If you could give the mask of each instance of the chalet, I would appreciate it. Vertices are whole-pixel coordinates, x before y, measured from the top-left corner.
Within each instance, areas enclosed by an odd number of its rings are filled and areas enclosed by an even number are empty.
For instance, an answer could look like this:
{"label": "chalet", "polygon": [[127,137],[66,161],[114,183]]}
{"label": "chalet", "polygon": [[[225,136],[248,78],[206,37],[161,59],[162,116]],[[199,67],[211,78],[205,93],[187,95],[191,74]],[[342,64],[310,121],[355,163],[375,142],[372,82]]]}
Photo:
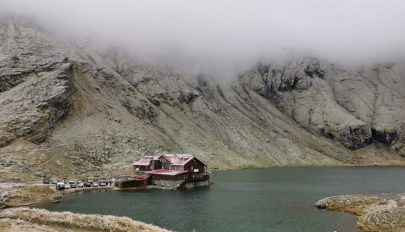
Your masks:
{"label": "chalet", "polygon": [[208,185],[209,183],[209,176],[207,172],[207,165],[195,157],[189,154],[165,154],[158,156],[146,156],[132,164],[133,168],[133,179],[141,181],[148,181],[149,184],[165,188],[185,188]]}
{"label": "chalet", "polygon": [[156,169],[161,169],[161,162],[160,160],[161,156],[144,156],[143,158],[137,161],[132,164],[133,168],[133,176],[138,176],[143,175],[146,171],[150,171]]}

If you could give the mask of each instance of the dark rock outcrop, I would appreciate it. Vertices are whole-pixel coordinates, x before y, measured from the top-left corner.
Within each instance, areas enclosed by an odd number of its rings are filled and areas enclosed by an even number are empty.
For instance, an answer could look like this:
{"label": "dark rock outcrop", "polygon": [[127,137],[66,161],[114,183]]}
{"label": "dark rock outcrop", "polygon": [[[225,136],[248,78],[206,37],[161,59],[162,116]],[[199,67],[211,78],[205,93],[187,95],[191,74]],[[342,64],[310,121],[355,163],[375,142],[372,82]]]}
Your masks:
{"label": "dark rock outcrop", "polygon": [[303,58],[288,62],[275,68],[272,64],[261,64],[249,72],[242,75],[243,84],[272,101],[281,111],[307,129],[338,141],[348,148],[353,149],[363,148],[373,142],[381,142],[388,147],[396,140],[398,127],[405,121],[404,111],[405,103],[405,97],[402,90],[405,88],[404,71],[401,65],[393,63],[389,65],[375,65],[352,71],[343,69],[331,64],[323,63],[315,58]]}

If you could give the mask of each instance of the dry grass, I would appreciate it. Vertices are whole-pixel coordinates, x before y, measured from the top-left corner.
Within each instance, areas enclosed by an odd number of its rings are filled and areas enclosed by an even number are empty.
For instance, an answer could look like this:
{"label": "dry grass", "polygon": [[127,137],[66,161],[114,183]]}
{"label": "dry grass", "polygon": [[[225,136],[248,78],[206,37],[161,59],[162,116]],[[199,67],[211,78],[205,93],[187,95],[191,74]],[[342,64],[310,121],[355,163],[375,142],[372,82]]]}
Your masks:
{"label": "dry grass", "polygon": [[135,232],[167,232],[167,230],[151,225],[135,221],[127,217],[106,216],[98,215],[89,215],[77,214],[69,212],[52,212],[42,209],[16,208],[10,208],[12,209],[7,209],[0,212],[0,218],[4,218],[17,219],[41,225],[54,226],[60,228],[94,231],[128,232],[126,231]]}
{"label": "dry grass", "polygon": [[2,221],[5,219],[0,219],[0,231],[6,231],[7,227],[7,222]]}
{"label": "dry grass", "polygon": [[5,207],[16,207],[29,205],[42,202],[51,199],[56,198],[61,196],[61,194],[53,189],[51,189],[48,185],[36,184],[32,185],[28,184],[16,184],[6,191],[9,191],[6,198],[3,203]]}

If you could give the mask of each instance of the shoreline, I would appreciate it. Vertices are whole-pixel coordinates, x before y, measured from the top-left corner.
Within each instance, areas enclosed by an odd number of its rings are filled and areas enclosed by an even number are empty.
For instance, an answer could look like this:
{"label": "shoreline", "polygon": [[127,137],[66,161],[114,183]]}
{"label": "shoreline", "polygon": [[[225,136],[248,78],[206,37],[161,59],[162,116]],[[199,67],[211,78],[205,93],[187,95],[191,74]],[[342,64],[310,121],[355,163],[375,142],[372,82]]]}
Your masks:
{"label": "shoreline", "polygon": [[[34,181],[17,181],[9,182],[6,180],[0,180],[0,214],[3,210],[20,208],[23,206],[35,209],[37,207],[42,208],[48,204],[55,204],[76,193],[87,192],[118,191],[133,191],[159,189],[161,188],[147,187],[138,187],[127,189],[120,189],[113,186],[74,188],[61,191],[55,189],[55,185],[51,184],[42,184],[34,183]],[[331,202],[338,202],[339,196],[334,197],[324,198],[316,203],[316,207],[324,209],[335,210],[352,213],[358,215],[359,218],[366,213],[353,211],[354,206],[350,205],[339,206],[338,203],[331,204]],[[361,168],[371,168],[396,167],[401,168],[404,166],[394,165],[389,165],[379,166],[371,165],[363,166],[345,165],[343,166],[321,166],[313,166],[277,167],[278,168],[352,168],[356,167]],[[368,201],[363,202],[359,200],[351,200],[353,202],[360,202],[356,207],[361,209],[367,207]],[[365,230],[367,223],[360,224],[360,218],[358,224],[364,231],[373,231],[371,230]],[[355,196],[359,196],[358,199],[370,199],[365,195],[353,195]],[[212,170],[213,173],[217,172],[230,171],[232,170]],[[386,196],[390,196],[394,194],[381,194],[377,197]],[[405,200],[405,194],[403,194],[401,199]],[[405,205],[405,202],[397,205]],[[258,168],[262,170],[266,168]],[[359,206],[361,202],[363,206]],[[375,227],[379,225],[371,225]],[[2,228],[0,222],[0,229]],[[101,217],[103,215],[97,215]],[[351,199],[355,198],[347,198]]]}
{"label": "shoreline", "polygon": [[134,220],[128,217],[113,216],[109,215],[89,214],[81,214],[69,212],[53,212],[43,209],[20,207],[16,208],[9,208],[0,211],[0,231],[28,231],[32,232],[49,231],[77,231],[81,232],[96,231],[111,231],[124,232],[128,231],[133,232],[168,232],[170,231],[159,227]]}
{"label": "shoreline", "polygon": [[[113,186],[82,189],[75,189],[61,193],[62,192],[52,188],[54,185],[19,183],[12,184],[3,182],[0,186],[0,231],[29,231],[33,232],[46,231],[81,231],[85,232],[92,231],[106,231],[163,232],[170,231],[159,227],[134,220],[128,217],[94,214],[83,214],[68,212],[55,212],[46,210],[42,208],[37,208],[37,206],[48,204],[56,204],[55,200],[60,201],[69,196],[75,193],[86,192],[109,191],[116,191]],[[70,220],[66,221],[67,217]]]}
{"label": "shoreline", "polygon": [[[82,192],[112,191],[128,191],[149,190],[151,189],[168,190],[163,188],[150,186],[142,187],[137,187],[122,189],[112,186],[87,187],[66,189],[62,191],[56,190],[54,184],[41,184],[35,181],[31,180],[27,181],[13,180],[8,181],[6,180],[0,180],[0,196],[1,198],[2,188],[4,189],[4,185],[11,185],[11,187],[20,187],[39,186],[47,187],[52,194],[48,196],[37,201],[33,201],[19,204],[14,206],[10,206],[2,207],[2,201],[0,197],[0,209],[5,208],[27,206],[33,206],[46,204],[51,203],[58,203],[64,198],[72,194]],[[224,172],[242,170],[257,169],[280,168],[371,168],[396,167],[401,168],[405,167],[405,165],[390,165],[384,164],[386,165],[351,165],[335,166],[337,165],[329,166],[319,166],[315,165],[309,166],[283,166],[261,167],[250,167],[234,169],[220,169],[212,170],[211,173],[220,172]],[[211,182],[209,186],[210,186],[214,183]]]}
{"label": "shoreline", "polygon": [[352,168],[359,167],[357,168],[374,167],[405,167],[405,162],[400,164],[396,163],[390,164],[366,164],[368,165],[351,164],[335,165],[337,164],[329,165],[294,165],[274,166],[262,166],[264,167],[258,166],[250,166],[242,167],[230,168],[212,169],[209,171],[213,172],[218,172],[235,171],[239,170],[258,169],[279,168]]}
{"label": "shoreline", "polygon": [[366,232],[380,231],[389,232],[401,232],[405,231],[405,193],[392,194],[386,193],[381,194],[357,195],[343,195],[328,197],[322,199],[316,202],[314,206],[320,209],[339,211],[353,214],[357,216],[357,226],[362,230]]}

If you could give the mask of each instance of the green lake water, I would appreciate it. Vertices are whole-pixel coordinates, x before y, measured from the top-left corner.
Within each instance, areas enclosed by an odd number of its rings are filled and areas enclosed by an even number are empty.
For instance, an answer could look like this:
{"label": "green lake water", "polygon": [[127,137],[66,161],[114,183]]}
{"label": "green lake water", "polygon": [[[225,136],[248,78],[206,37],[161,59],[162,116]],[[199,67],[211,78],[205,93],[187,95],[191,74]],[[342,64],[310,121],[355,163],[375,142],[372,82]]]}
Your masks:
{"label": "green lake water", "polygon": [[65,199],[60,204],[49,204],[44,207],[54,211],[70,211],[80,213],[106,214],[124,216],[163,227],[172,230],[181,232],[186,231],[200,232],[205,231],[231,232],[244,231],[294,232],[331,232],[335,230],[341,232],[357,232],[356,219],[353,215],[316,209],[312,206],[316,201],[324,197],[343,194],[390,193],[405,192],[405,168],[399,167],[352,167],[348,168],[281,168],[253,169],[219,172],[215,172],[210,176],[214,183],[212,187],[179,191],[174,190],[170,191],[151,190],[127,192],[86,192],[74,194]]}

